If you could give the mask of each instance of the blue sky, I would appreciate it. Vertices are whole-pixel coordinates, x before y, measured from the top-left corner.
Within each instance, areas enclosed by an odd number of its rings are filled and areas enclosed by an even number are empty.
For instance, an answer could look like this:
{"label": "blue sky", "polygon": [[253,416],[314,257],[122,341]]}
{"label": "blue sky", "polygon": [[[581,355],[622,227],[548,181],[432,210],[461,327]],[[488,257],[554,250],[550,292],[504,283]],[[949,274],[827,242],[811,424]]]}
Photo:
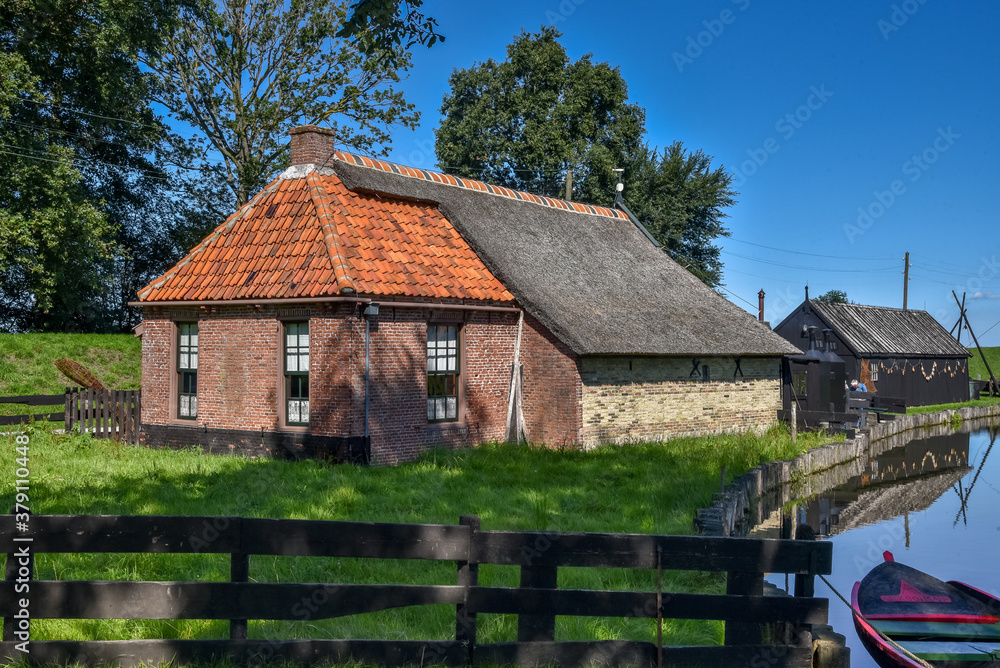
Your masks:
{"label": "blue sky", "polygon": [[435,18],[447,41],[415,52],[414,67],[402,87],[424,115],[418,131],[396,131],[390,160],[434,168],[433,141],[450,72],[490,58],[504,59],[506,47],[521,30],[537,31],[542,24],[556,25],[572,60],[586,53],[620,68],[632,101],[647,109],[648,142],[660,148],[678,139],[690,149],[703,149],[735,176],[739,197],[726,222],[733,238],[722,240],[725,286],[731,301],[756,314],[757,291],[766,290],[766,318],[776,325],[802,300],[806,282],[813,296],[838,288],[858,303],[901,307],[904,252],[912,254],[908,306],[927,310],[950,330],[959,315],[950,291],[968,292],[969,317],[983,345],[1000,345],[1000,315],[1000,250],[995,185],[1000,155],[1000,39],[1000,4],[991,0],[956,2],[933,0],[766,3],[761,0],[725,0],[603,3],[592,0],[469,2],[425,0],[424,11]]}

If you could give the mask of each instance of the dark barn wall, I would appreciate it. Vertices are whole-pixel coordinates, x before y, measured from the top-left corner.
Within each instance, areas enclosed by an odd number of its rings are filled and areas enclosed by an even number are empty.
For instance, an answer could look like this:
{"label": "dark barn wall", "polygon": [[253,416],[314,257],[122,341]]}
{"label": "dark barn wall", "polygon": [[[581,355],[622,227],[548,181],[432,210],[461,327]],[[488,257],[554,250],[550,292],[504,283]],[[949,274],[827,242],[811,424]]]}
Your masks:
{"label": "dark barn wall", "polygon": [[[908,406],[961,402],[969,400],[968,367],[967,358],[945,357],[925,357],[857,356],[834,331],[830,339],[835,345],[833,351],[845,360],[847,380],[860,379],[863,359],[870,359],[870,369],[874,371],[877,364],[878,380],[874,382],[878,395],[903,398]],[[808,339],[800,337],[803,326],[817,326],[817,341],[822,341],[822,330],[828,326],[813,312],[801,305],[773,331],[804,350],[808,348]]]}
{"label": "dark barn wall", "polygon": [[878,378],[874,383],[878,394],[889,397],[900,397],[905,399],[908,406],[914,406],[961,402],[969,400],[968,363],[966,358],[914,358],[872,357],[870,363],[870,370],[877,370]]}

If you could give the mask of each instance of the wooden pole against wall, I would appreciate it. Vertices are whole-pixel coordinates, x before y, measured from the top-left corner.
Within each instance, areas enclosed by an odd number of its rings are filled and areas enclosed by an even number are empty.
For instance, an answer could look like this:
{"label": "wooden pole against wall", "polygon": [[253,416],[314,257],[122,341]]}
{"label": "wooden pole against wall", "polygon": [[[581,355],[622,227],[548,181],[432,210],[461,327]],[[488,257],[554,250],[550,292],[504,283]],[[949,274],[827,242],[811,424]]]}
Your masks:
{"label": "wooden pole against wall", "polygon": [[565,197],[566,201],[572,201],[572,170],[567,168],[565,183],[565,190],[566,188]]}

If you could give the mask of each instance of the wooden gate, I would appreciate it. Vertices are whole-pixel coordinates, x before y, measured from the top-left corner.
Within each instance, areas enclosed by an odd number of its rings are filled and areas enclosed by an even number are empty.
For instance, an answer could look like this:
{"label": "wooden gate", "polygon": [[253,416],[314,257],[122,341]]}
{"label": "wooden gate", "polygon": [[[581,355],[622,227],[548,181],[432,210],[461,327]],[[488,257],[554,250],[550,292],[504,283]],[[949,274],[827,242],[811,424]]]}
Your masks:
{"label": "wooden gate", "polygon": [[69,431],[78,425],[81,432],[91,434],[97,438],[109,438],[128,443],[138,443],[141,420],[141,389],[132,391],[80,388],[66,388],[65,403],[65,429]]}

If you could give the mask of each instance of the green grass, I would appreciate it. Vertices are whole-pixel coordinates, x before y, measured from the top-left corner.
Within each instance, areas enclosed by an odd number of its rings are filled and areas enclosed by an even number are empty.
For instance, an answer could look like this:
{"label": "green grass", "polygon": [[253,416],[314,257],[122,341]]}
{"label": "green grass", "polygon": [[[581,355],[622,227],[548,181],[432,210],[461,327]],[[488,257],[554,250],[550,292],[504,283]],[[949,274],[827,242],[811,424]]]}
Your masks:
{"label": "green grass", "polygon": [[[139,389],[141,385],[141,341],[131,335],[82,334],[0,334],[0,397],[45,394],[62,394],[67,386],[77,385],[55,368],[53,361],[66,356],[82,364],[93,372],[107,388],[123,390]],[[24,405],[0,404],[0,415],[13,415],[48,412],[48,407],[30,408]]]}
{"label": "green grass", "polygon": [[[31,427],[31,509],[40,514],[142,514],[213,515],[391,522],[457,523],[460,514],[479,514],[484,529],[620,532],[690,534],[695,510],[710,503],[724,464],[729,479],[762,462],[788,458],[829,439],[803,433],[794,447],[783,427],[775,427],[763,435],[743,434],[601,448],[588,452],[493,444],[459,451],[432,451],[415,463],[381,468],[211,456],[192,451],[154,450],[123,446],[77,434],[56,435]],[[455,584],[455,563],[313,558],[253,557],[250,578],[259,582],[323,582]],[[39,579],[228,580],[230,566],[226,555],[45,555],[36,558]],[[454,607],[430,606],[309,622],[250,622],[250,637],[381,638],[445,639],[454,636]],[[32,625],[32,639],[226,638],[225,622],[39,620]],[[654,639],[654,622],[635,618],[558,618],[557,635],[560,640],[617,638]],[[559,587],[655,590],[655,572],[565,568],[559,572]],[[721,642],[721,623],[667,620],[664,641],[669,644],[712,644]],[[665,571],[665,591],[723,592],[720,574]],[[505,615],[482,615],[479,633],[483,643],[516,639],[516,617]],[[517,568],[483,565],[479,581],[485,585],[518,586]],[[0,436],[10,463],[0,468],[0,489],[13,489],[13,436]],[[0,498],[9,508],[13,500],[8,492]]]}
{"label": "green grass", "polygon": [[[981,380],[988,380],[990,376],[977,349],[974,347],[968,350],[973,355],[969,360],[969,379],[976,380],[978,375]],[[995,376],[1000,378],[1000,347],[983,347],[983,352]]]}
{"label": "green grass", "polygon": [[907,414],[929,413],[947,410],[953,410],[964,407],[971,406],[985,406],[994,405],[1000,403],[1000,397],[986,397],[981,399],[976,399],[965,402],[944,404],[922,406],[910,407],[907,408]]}

